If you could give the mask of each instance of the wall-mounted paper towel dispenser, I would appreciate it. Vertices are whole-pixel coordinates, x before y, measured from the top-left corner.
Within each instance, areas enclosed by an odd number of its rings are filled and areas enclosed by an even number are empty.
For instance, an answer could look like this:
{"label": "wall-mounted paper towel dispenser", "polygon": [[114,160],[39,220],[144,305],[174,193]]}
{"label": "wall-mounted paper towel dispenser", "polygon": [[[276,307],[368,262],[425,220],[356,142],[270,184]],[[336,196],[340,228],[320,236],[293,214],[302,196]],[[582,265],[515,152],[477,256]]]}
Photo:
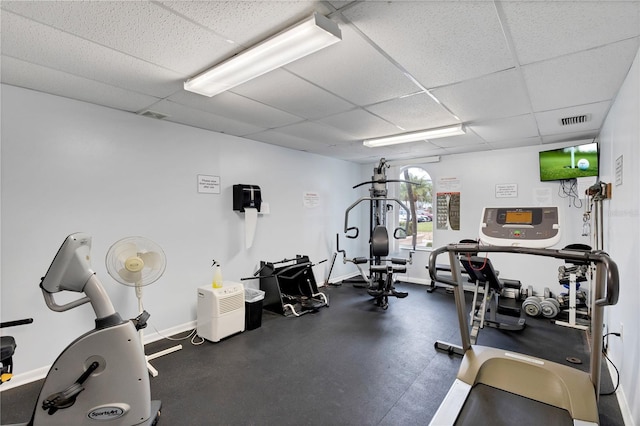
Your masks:
{"label": "wall-mounted paper towel dispenser", "polygon": [[254,185],[237,184],[233,186],[233,210],[236,211],[244,212],[246,208],[254,208],[259,212],[261,207],[262,201],[260,186]]}

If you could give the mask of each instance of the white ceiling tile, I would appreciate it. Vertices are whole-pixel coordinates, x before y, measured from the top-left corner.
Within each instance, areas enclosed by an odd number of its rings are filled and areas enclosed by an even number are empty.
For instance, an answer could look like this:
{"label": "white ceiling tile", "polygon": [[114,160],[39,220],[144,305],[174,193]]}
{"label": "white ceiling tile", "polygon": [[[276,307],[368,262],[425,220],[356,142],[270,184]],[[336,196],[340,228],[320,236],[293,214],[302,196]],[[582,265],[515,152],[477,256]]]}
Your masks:
{"label": "white ceiling tile", "polygon": [[530,94],[533,107],[535,112],[609,100],[614,98],[628,72],[629,66],[638,52],[638,39],[631,39],[602,47],[528,65],[522,67],[526,84]]}
{"label": "white ceiling tile", "polygon": [[250,139],[257,141],[303,151],[317,152],[322,150],[329,146],[327,143],[309,140],[299,137],[273,130],[265,130],[265,131],[253,134],[247,137]]}
{"label": "white ceiling tile", "polygon": [[191,108],[171,101],[163,100],[152,106],[152,110],[169,115],[165,120],[222,133],[238,136],[244,136],[262,131],[263,128],[216,115],[208,112]]}
{"label": "white ceiling tile", "polygon": [[463,135],[441,138],[430,140],[433,145],[443,148],[449,148],[465,146],[470,146],[480,144],[484,144],[485,141],[473,133],[469,132]]}
{"label": "white ceiling tile", "polygon": [[303,119],[288,113],[230,92],[224,92],[211,98],[183,90],[176,93],[167,99],[177,103],[197,109],[239,121],[246,122],[259,127],[266,128],[278,127],[302,121]]}
{"label": "white ceiling tile", "polygon": [[182,88],[182,82],[186,76],[87,41],[69,34],[29,20],[11,13],[3,11],[1,15],[2,39],[2,54],[49,68],[93,80],[139,93],[160,97],[164,97]]}
{"label": "white ceiling tile", "polygon": [[513,139],[502,141],[491,142],[487,144],[493,149],[505,149],[521,147],[541,145],[541,137],[533,137],[531,138]]}
{"label": "white ceiling tile", "polygon": [[277,69],[232,89],[233,92],[291,113],[295,115],[309,119],[314,119],[353,109],[354,105],[326,91],[321,88],[302,79],[287,71],[281,69]]}
{"label": "white ceiling tile", "polygon": [[71,1],[57,2],[37,1],[3,2],[3,8],[7,9],[95,43],[167,68],[180,73],[194,74],[229,55],[237,48],[212,32],[183,18],[152,2],[142,1]]}
{"label": "white ceiling tile", "polygon": [[532,114],[527,114],[519,116],[499,119],[483,122],[479,122],[468,126],[470,130],[474,132],[487,142],[491,143],[500,141],[522,139],[539,136],[537,125],[535,118]]}
{"label": "white ceiling tile", "polygon": [[426,93],[419,93],[411,96],[407,96],[367,107],[367,110],[408,131],[439,127],[460,123],[457,119]]}
{"label": "white ceiling tile", "polygon": [[[601,126],[611,105],[611,101],[606,101],[593,104],[582,105],[580,106],[536,113],[535,114],[536,120],[542,136],[557,134],[572,133],[595,130],[598,130]],[[589,118],[587,122],[562,126],[560,122],[562,118],[572,117],[587,114]]]}
{"label": "white ceiling tile", "polygon": [[640,1],[543,1],[523,2],[507,1],[500,3],[505,15],[508,27],[511,33],[519,62],[525,64],[588,49],[640,35]]}
{"label": "white ceiling tile", "polygon": [[362,109],[357,109],[337,114],[318,120],[320,122],[343,131],[357,139],[364,139],[401,132],[397,127],[382,119]]}
{"label": "white ceiling tile", "polygon": [[415,1],[417,2],[362,2],[344,12],[345,16],[427,88],[453,83],[513,67],[514,63],[509,52],[493,3],[487,2]]}
{"label": "white ceiling tile", "polygon": [[321,3],[313,1],[279,1],[167,1],[161,2],[164,6],[211,30],[225,39],[232,40],[235,44],[248,47],[261,41],[293,25],[315,12],[326,15],[332,10]]}
{"label": "white ceiling tile", "polygon": [[354,138],[335,128],[313,122],[305,121],[306,122],[297,123],[292,125],[281,127],[275,130],[279,132],[311,141],[327,144],[335,144],[343,142],[352,142]]}
{"label": "white ceiling tile", "polygon": [[[7,1],[1,0],[2,82],[127,111],[151,110],[170,115],[166,120],[361,163],[378,163],[379,158],[410,158],[594,138],[609,106],[638,51],[640,26],[637,12],[640,1],[534,1],[530,2],[474,1],[348,1],[275,0],[165,2],[155,1]],[[342,28],[343,41],[211,99],[183,91],[183,81],[192,75],[315,12],[328,15]],[[373,149],[362,147],[361,140],[373,133],[397,133],[454,124],[464,120],[469,131],[466,136]],[[593,121],[579,128],[559,128],[557,119],[588,107]],[[520,61],[531,61],[520,67],[528,94],[519,86],[515,58],[510,57],[505,36],[512,36]],[[426,85],[445,106],[421,91]],[[497,20],[505,16],[505,33]],[[526,108],[526,96],[536,115]]]}
{"label": "white ceiling tile", "polygon": [[482,142],[481,144],[475,144],[471,145],[459,146],[448,148],[445,149],[447,154],[457,154],[477,152],[486,151],[491,150],[491,146]]}
{"label": "white ceiling tile", "polygon": [[508,70],[432,90],[433,95],[464,122],[474,121],[525,114],[531,111],[529,97],[523,82],[517,70]]}
{"label": "white ceiling tile", "polygon": [[362,106],[394,98],[415,92],[417,88],[402,72],[388,61],[377,51],[352,29],[347,24],[340,25],[343,40],[331,46],[290,64],[284,67],[301,77],[357,105]]}
{"label": "white ceiling tile", "polygon": [[598,135],[598,131],[592,131],[587,131],[572,133],[557,134],[545,136],[542,137],[542,143],[545,144],[567,142],[584,141],[584,143],[593,142]]}
{"label": "white ceiling tile", "polygon": [[158,98],[138,93],[134,93],[96,81],[80,77],[9,57],[2,57],[0,74],[2,79],[2,83],[26,88],[96,104],[131,112],[136,112],[158,101]]}

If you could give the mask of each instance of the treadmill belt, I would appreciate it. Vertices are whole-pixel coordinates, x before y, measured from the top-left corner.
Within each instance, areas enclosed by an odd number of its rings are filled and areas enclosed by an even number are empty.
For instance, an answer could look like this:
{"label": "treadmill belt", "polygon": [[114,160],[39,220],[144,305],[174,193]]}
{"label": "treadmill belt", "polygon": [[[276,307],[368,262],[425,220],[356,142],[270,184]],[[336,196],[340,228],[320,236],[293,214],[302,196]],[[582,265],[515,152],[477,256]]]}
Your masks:
{"label": "treadmill belt", "polygon": [[473,387],[456,421],[455,425],[468,425],[517,426],[534,425],[539,426],[572,425],[573,421],[570,414],[567,410],[556,407],[482,384],[478,384]]}

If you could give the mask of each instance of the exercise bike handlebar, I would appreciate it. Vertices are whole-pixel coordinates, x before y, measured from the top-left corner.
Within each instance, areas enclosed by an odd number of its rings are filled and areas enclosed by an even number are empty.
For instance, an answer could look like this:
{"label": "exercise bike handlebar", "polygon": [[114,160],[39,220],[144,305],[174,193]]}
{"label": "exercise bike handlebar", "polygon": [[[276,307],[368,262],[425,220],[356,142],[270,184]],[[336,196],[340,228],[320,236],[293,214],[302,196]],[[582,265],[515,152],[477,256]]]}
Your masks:
{"label": "exercise bike handlebar", "polygon": [[[494,252],[528,254],[538,256],[558,258],[558,259],[596,263],[599,266],[603,266],[606,272],[606,284],[600,291],[606,291],[603,297],[596,300],[595,304],[599,306],[616,305],[619,295],[619,277],[617,265],[609,256],[607,253],[600,251],[587,251],[562,249],[562,250],[538,248],[531,248],[515,246],[481,246],[477,244],[468,244],[451,244],[444,246],[432,251],[429,260],[429,273],[431,278],[435,281],[455,286],[459,283],[452,278],[437,275],[436,260],[439,255],[446,252],[458,254],[476,254],[482,252]],[[603,283],[597,282],[596,285],[599,286]]]}

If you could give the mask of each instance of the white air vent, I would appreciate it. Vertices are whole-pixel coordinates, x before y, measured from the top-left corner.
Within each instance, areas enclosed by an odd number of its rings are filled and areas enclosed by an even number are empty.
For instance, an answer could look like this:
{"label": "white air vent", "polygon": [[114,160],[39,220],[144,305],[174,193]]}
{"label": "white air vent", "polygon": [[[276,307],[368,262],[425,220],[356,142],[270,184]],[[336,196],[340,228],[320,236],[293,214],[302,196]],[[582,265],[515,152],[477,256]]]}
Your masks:
{"label": "white air vent", "polygon": [[146,110],[136,113],[142,116],[158,119],[164,119],[168,117],[169,117],[169,115],[157,112],[150,110]]}
{"label": "white air vent", "polygon": [[561,118],[559,123],[563,126],[578,124],[587,122],[590,118],[590,114],[583,114],[585,115],[581,115],[570,117]]}

